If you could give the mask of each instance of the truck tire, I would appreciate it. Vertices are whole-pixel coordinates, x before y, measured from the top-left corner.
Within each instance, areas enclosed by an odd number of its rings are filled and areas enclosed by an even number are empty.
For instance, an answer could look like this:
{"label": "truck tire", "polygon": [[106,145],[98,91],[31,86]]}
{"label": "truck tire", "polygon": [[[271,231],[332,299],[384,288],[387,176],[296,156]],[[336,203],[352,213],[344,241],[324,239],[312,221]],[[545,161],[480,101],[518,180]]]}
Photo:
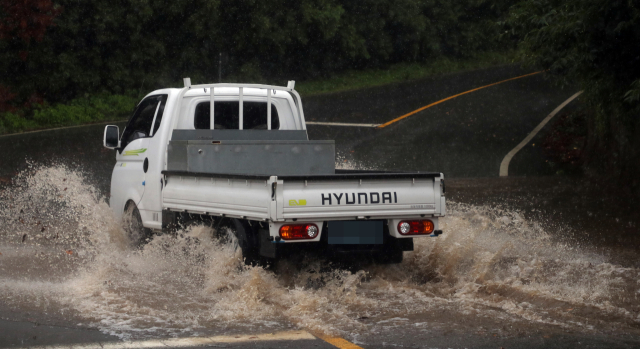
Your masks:
{"label": "truck tire", "polygon": [[258,231],[256,226],[252,226],[249,222],[245,220],[233,219],[233,230],[237,239],[239,247],[241,248],[245,264],[250,265],[261,265],[261,259],[259,253]]}
{"label": "truck tire", "polygon": [[144,227],[142,221],[140,213],[137,207],[134,203],[130,201],[126,206],[125,210],[124,219],[124,230],[132,246],[138,248],[145,244],[150,239],[152,234],[150,229]]}

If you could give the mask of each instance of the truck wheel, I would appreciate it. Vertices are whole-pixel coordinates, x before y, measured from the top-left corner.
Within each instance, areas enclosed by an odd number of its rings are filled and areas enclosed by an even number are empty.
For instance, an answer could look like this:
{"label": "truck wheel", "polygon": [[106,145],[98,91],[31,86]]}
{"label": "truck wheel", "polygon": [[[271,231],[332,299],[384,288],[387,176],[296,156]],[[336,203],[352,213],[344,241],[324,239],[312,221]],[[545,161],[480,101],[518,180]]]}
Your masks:
{"label": "truck wheel", "polygon": [[260,265],[259,246],[257,239],[258,232],[256,228],[251,226],[246,220],[233,219],[234,232],[237,239],[239,247],[241,248],[244,260],[246,265]]}
{"label": "truck wheel", "polygon": [[142,221],[140,213],[137,207],[133,202],[129,202],[125,208],[124,221],[124,229],[126,233],[129,240],[134,247],[139,247],[146,243],[151,236],[151,232],[150,229],[144,227]]}

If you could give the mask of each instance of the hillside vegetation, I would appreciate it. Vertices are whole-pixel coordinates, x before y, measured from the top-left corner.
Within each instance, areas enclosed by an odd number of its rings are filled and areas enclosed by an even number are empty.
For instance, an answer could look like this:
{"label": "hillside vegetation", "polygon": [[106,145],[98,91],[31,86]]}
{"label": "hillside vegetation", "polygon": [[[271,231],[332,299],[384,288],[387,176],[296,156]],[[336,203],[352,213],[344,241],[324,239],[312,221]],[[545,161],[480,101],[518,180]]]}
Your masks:
{"label": "hillside vegetation", "polygon": [[635,0],[367,0],[356,1],[336,0],[180,0],[169,2],[126,0],[115,2],[92,0],[0,0],[0,133],[101,121],[125,117],[143,93],[161,87],[180,86],[182,77],[189,76],[194,83],[223,81],[273,83],[279,85],[292,78],[304,94],[322,93],[371,86],[445,72],[476,68],[512,61],[512,52],[521,52],[517,61],[546,71],[560,84],[581,84],[584,94],[587,135],[583,150],[585,167],[595,173],[606,173],[633,185],[640,195],[640,47],[640,3]]}
{"label": "hillside vegetation", "polygon": [[521,38],[522,62],[549,71],[559,84],[579,84],[585,93],[580,98],[586,105],[587,138],[582,150],[584,155],[583,166],[593,174],[607,175],[628,184],[640,195],[640,44],[640,2],[631,0],[537,0],[523,1],[512,7],[506,25],[512,29],[512,35]]}
{"label": "hillside vegetation", "polygon": [[[194,83],[222,81],[283,83],[287,80],[313,81],[325,91],[334,89],[326,81],[343,81],[358,71],[376,72],[381,70],[400,71],[408,66],[427,71],[436,61],[440,70],[461,69],[482,53],[513,49],[514,42],[501,37],[496,22],[505,18],[513,1],[382,0],[344,1],[334,0],[278,0],[270,1],[196,0],[165,2],[123,0],[116,3],[93,0],[0,0],[0,114],[0,131],[18,131],[36,126],[48,127],[62,124],[61,114],[84,108],[93,115],[106,115],[102,104],[111,102],[106,95],[116,95],[119,102],[138,99],[142,93],[161,87],[180,86],[183,77],[189,76]],[[71,124],[84,121],[79,115],[65,120]],[[113,114],[128,113],[133,105],[123,110],[112,110]],[[352,82],[347,88],[368,86]],[[385,83],[382,77],[368,84]],[[443,67],[442,62],[454,62],[450,67]],[[44,121],[43,113],[52,117]],[[57,110],[42,111],[53,107]]]}

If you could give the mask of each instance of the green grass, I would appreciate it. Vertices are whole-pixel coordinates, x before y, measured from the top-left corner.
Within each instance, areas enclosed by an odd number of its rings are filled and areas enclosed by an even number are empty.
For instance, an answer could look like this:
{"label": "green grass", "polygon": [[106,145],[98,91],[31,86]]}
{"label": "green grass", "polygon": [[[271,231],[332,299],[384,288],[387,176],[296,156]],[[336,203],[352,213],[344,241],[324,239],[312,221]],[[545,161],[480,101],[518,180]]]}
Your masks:
{"label": "green grass", "polygon": [[[341,73],[329,78],[297,82],[296,89],[302,96],[309,96],[353,90],[424,78],[437,75],[485,68],[507,64],[515,62],[517,55],[515,51],[497,53],[493,52],[480,54],[473,58],[458,60],[439,58],[427,63],[397,64],[385,69],[354,70]],[[119,95],[102,94],[80,97],[65,104],[43,105],[31,110],[0,114],[0,134],[20,133],[33,130],[80,125],[109,121],[124,120],[128,117],[139,100],[134,93]]]}
{"label": "green grass", "polygon": [[89,124],[108,121],[125,120],[130,114],[139,100],[131,95],[120,95],[100,94],[75,99],[66,104],[46,105],[39,106],[32,110],[22,110],[13,113],[9,112],[0,114],[0,134],[7,134],[24,132],[33,130]]}
{"label": "green grass", "polygon": [[386,69],[374,69],[344,72],[330,78],[307,81],[296,81],[296,90],[303,96],[308,96],[354,90],[419,79],[443,74],[487,68],[516,62],[516,51],[498,53],[492,52],[480,54],[472,59],[453,60],[446,58],[438,58],[428,63],[395,64]]}

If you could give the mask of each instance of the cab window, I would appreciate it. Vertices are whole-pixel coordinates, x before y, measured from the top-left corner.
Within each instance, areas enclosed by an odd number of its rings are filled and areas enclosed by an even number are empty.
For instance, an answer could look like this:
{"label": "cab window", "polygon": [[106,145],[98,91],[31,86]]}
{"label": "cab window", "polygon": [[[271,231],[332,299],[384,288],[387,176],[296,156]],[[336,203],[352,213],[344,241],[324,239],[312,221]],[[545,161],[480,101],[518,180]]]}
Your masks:
{"label": "cab window", "polygon": [[152,137],[158,129],[161,122],[165,104],[167,99],[167,95],[157,95],[147,97],[139,103],[129,121],[123,133],[121,147],[124,148],[132,141],[139,138]]}
{"label": "cab window", "polygon": [[[216,101],[214,107],[214,123],[215,129],[239,129],[239,101]],[[263,102],[243,102],[243,129],[267,129],[267,103]],[[210,129],[210,102],[200,102],[196,107],[194,118],[194,129]],[[276,106],[271,104],[271,130],[279,129],[280,125]]]}

